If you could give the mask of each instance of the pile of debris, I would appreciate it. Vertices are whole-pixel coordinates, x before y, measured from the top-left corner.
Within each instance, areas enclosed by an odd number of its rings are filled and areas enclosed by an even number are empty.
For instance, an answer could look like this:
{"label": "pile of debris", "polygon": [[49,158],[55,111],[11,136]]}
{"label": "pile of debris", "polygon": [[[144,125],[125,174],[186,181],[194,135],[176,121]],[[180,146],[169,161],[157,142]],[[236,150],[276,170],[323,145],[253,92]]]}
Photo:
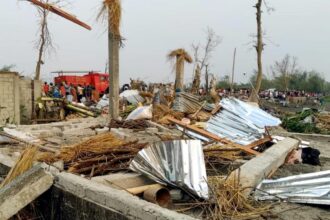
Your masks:
{"label": "pile of debris", "polygon": [[[135,92],[125,92],[122,96],[126,101],[126,113],[122,115],[122,120],[111,120],[110,124],[96,125],[90,128],[101,132],[75,144],[61,146],[56,150],[52,150],[42,145],[26,133],[6,128],[4,137],[35,146],[36,156],[30,157],[58,168],[60,172],[67,172],[86,178],[99,181],[105,185],[117,188],[164,207],[175,209],[184,206],[184,210],[199,209],[201,217],[217,219],[226,218],[248,218],[257,217],[270,210],[270,205],[266,205],[260,201],[281,199],[290,202],[305,202],[317,204],[327,204],[329,199],[328,195],[330,191],[327,185],[328,172],[310,174],[272,181],[268,180],[284,163],[304,163],[319,165],[319,152],[309,147],[310,143],[294,139],[271,135],[267,128],[281,125],[281,120],[272,116],[259,108],[234,98],[226,98],[216,104],[208,103],[199,97],[186,93],[177,93],[172,107],[159,103],[152,105],[147,104],[146,97],[152,98],[150,94],[141,95]],[[136,185],[125,186],[125,181],[114,183],[106,179],[119,172],[139,174],[144,181],[137,181]],[[14,179],[29,171],[32,166],[30,161],[24,169],[16,167],[22,167],[24,154],[5,182],[10,185]],[[293,120],[305,120],[309,115],[314,115],[324,121],[329,120],[326,116],[309,112],[301,114],[298,119],[294,118],[284,122],[286,126],[291,126]],[[302,184],[306,180],[312,184]],[[82,112],[88,110],[81,106]],[[293,184],[301,184],[298,188]]]}
{"label": "pile of debris", "polygon": [[37,100],[36,106],[35,110],[36,116],[35,122],[40,123],[47,123],[61,121],[68,119],[80,118],[89,117],[97,117],[101,113],[98,109],[94,108],[87,107],[87,106],[81,103],[74,103],[76,102],[69,103],[66,99],[62,98],[42,97]]}

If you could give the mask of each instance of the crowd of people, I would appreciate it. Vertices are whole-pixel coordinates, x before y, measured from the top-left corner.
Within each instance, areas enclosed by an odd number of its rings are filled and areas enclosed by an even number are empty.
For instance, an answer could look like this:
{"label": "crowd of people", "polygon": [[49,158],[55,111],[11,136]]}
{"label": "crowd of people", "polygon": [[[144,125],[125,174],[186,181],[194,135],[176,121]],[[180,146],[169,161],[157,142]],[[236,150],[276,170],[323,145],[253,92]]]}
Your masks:
{"label": "crowd of people", "polygon": [[93,86],[89,85],[81,85],[79,84],[76,86],[72,84],[68,84],[67,82],[63,82],[58,84],[49,83],[49,84],[45,81],[42,89],[44,97],[45,96],[56,98],[64,98],[68,100],[70,102],[90,102],[90,101],[94,102],[98,102],[100,98],[100,94],[99,93]]}

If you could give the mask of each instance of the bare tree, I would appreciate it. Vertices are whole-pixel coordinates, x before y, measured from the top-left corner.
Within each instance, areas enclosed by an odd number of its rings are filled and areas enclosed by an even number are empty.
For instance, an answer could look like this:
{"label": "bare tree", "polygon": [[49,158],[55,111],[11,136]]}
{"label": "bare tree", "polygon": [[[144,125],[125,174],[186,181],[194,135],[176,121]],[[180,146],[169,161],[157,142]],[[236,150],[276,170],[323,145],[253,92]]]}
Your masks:
{"label": "bare tree", "polygon": [[274,65],[272,67],[271,65],[271,70],[274,77],[279,77],[282,83],[283,83],[283,87],[285,91],[288,91],[289,83],[291,76],[298,71],[298,68],[297,57],[292,57],[288,54],[280,61],[276,61]]}
{"label": "bare tree", "polygon": [[263,41],[263,35],[264,33],[262,27],[262,12],[263,14],[262,7],[263,3],[269,13],[270,12],[275,9],[268,7],[266,0],[257,0],[257,2],[255,6],[257,13],[256,11],[257,31],[257,39],[255,47],[257,54],[257,62],[258,70],[257,75],[256,84],[252,92],[250,97],[250,101],[255,102],[259,101],[258,100],[258,96],[261,86],[263,74],[262,57],[263,50],[265,45]]}
{"label": "bare tree", "polygon": [[[51,35],[48,28],[48,23],[47,18],[48,20],[49,11],[46,9],[38,7],[35,8],[37,8],[39,24],[39,30],[38,32],[40,33],[39,38],[36,42],[36,47],[38,50],[38,56],[35,73],[35,80],[40,80],[41,71],[41,67],[44,63],[44,61],[43,61],[45,53],[49,50],[53,49],[55,47],[53,47]],[[42,1],[48,4],[49,0]]]}
{"label": "bare tree", "polygon": [[256,11],[257,31],[257,42],[255,46],[257,53],[257,61],[258,69],[256,83],[255,87],[252,91],[250,98],[250,101],[257,102],[258,100],[258,96],[261,86],[263,73],[262,60],[262,54],[264,47],[263,40],[262,21],[262,6],[263,0],[258,0],[258,1],[254,7],[256,8],[257,12]]}
{"label": "bare tree", "polygon": [[209,89],[209,72],[210,59],[217,46],[221,43],[221,39],[211,28],[207,28],[207,36],[205,45],[197,44],[192,44],[192,46],[194,53],[194,58],[196,65],[199,64],[201,72],[204,70],[205,74],[205,89],[208,93]]}
{"label": "bare tree", "polygon": [[191,91],[193,94],[197,94],[198,93],[201,81],[201,70],[199,64],[197,64],[195,68],[194,78],[193,81]]}

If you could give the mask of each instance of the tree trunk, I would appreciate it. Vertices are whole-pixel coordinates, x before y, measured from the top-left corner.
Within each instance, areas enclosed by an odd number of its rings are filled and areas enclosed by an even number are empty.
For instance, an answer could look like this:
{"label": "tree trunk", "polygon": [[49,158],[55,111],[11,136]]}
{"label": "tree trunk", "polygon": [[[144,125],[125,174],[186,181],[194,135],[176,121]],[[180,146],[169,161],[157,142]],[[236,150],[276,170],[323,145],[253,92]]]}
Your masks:
{"label": "tree trunk", "polygon": [[205,68],[205,90],[206,94],[209,94],[209,76],[208,69],[208,65],[206,65]]}
{"label": "tree trunk", "polygon": [[201,72],[201,70],[199,65],[197,63],[196,69],[195,67],[195,71],[194,80],[193,80],[191,92],[194,94],[198,94],[200,85],[201,78],[200,80]]}
{"label": "tree trunk", "polygon": [[45,45],[46,39],[45,33],[47,14],[46,10],[43,10],[42,17],[41,29],[40,40],[40,44],[38,56],[38,59],[35,72],[35,80],[40,80],[41,66],[43,63],[42,59]]}
{"label": "tree trunk", "polygon": [[119,59],[120,37],[113,34],[110,27],[110,23],[109,21],[108,34],[108,46],[109,52],[108,50],[109,62],[109,112],[110,120],[113,119],[117,119],[119,116]]}
{"label": "tree trunk", "polygon": [[258,96],[261,86],[263,73],[262,62],[263,43],[262,34],[263,34],[262,29],[262,9],[261,11],[262,4],[262,0],[258,0],[258,2],[255,6],[257,10],[256,16],[257,24],[257,46],[256,44],[257,57],[258,71],[255,88],[253,89],[251,94],[250,101],[255,102],[259,101],[258,100]]}
{"label": "tree trunk", "polygon": [[184,59],[179,57],[177,57],[176,64],[176,74],[175,87],[176,91],[178,89],[180,89],[182,92],[184,88]]}

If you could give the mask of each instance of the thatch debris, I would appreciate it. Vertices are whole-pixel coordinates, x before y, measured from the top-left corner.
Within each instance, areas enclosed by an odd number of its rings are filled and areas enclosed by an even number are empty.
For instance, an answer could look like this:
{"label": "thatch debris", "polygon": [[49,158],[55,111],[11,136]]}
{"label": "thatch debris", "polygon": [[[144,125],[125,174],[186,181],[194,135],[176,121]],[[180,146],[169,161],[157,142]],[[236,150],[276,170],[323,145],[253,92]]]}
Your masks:
{"label": "thatch debris", "polygon": [[36,156],[38,151],[38,147],[34,147],[36,146],[32,147],[27,147],[22,153],[15,165],[9,172],[8,174],[2,183],[1,182],[0,188],[1,188],[9,183],[14,180],[14,179],[28,170],[33,166],[33,162],[36,160]]}
{"label": "thatch debris", "polygon": [[124,128],[128,129],[143,130],[149,127],[149,126],[146,120],[145,119],[131,120],[124,121],[116,120],[112,119],[109,125],[109,128]]}
{"label": "thatch debris", "polygon": [[169,123],[171,122],[167,121],[166,117],[172,117],[176,119],[181,120],[183,117],[184,119],[184,114],[180,112],[177,112],[171,109],[165,105],[159,104],[161,105],[154,105],[153,108],[153,121],[160,122],[158,123],[165,124],[171,124]]}
{"label": "thatch debris", "polygon": [[121,1],[119,0],[104,0],[102,4],[101,8],[97,17],[99,19],[107,20],[109,25],[110,32],[115,36],[120,38],[121,34],[120,32],[121,16],[122,9],[121,6]]}
{"label": "thatch debris", "polygon": [[208,208],[206,208],[209,218],[214,220],[231,219],[247,219],[256,218],[270,210],[270,206],[266,206],[263,204],[257,202],[249,197],[245,197],[244,193],[244,189],[240,188],[240,184],[235,180],[230,182],[225,180],[223,177],[210,177],[209,180],[209,185],[213,193],[213,197],[210,201],[214,201],[214,204],[210,204]]}
{"label": "thatch debris", "polygon": [[45,162],[52,163],[60,160],[64,161],[64,168],[70,172],[78,174],[83,174],[88,175],[91,177],[95,176],[123,170],[127,170],[131,161],[141,149],[143,149],[148,144],[140,143],[133,141],[129,142],[116,138],[112,133],[105,133],[93,137],[86,141],[70,146],[63,147],[58,156],[48,154],[39,159]]}

